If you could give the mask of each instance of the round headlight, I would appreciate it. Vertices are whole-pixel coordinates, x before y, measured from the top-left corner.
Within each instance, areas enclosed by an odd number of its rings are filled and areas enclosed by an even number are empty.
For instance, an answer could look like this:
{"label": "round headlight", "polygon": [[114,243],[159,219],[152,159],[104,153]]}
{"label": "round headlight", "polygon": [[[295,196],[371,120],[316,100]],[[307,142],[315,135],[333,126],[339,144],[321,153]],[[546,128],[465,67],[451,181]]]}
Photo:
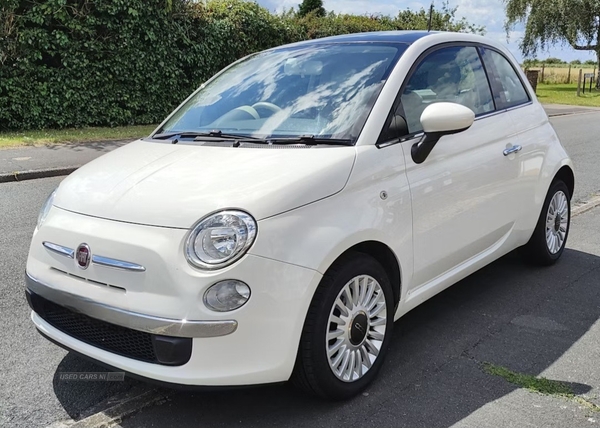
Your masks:
{"label": "round headlight", "polygon": [[198,267],[211,270],[221,268],[232,263],[241,257],[252,244],[256,236],[257,226],[255,220],[248,214],[241,211],[227,210],[209,215],[200,221],[191,231],[186,242],[186,256],[189,262]]}
{"label": "round headlight", "polygon": [[56,188],[48,197],[44,203],[42,207],[38,216],[37,225],[37,229],[39,229],[45,220],[46,219],[51,207],[52,207],[54,198],[56,193]]}
{"label": "round headlight", "polygon": [[250,298],[250,289],[248,285],[238,280],[224,280],[213,285],[204,293],[204,304],[210,309],[221,312],[230,311],[238,308],[244,305]]}

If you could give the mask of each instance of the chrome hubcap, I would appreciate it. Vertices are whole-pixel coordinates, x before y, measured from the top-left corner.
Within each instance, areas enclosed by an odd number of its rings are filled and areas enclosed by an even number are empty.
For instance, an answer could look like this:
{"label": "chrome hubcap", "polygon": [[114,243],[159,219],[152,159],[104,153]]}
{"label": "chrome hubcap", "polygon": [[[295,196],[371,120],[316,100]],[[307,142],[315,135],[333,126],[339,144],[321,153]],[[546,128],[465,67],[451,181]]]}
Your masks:
{"label": "chrome hubcap", "polygon": [[566,238],[569,217],[568,200],[564,192],[558,191],[552,198],[549,205],[546,220],[546,240],[549,251],[553,254],[556,254],[562,247]]}
{"label": "chrome hubcap", "polygon": [[352,279],[342,288],[335,301],[329,316],[326,343],[327,354],[330,368],[337,378],[346,382],[353,382],[363,377],[373,365],[379,354],[385,337],[387,317],[387,312],[385,296],[379,282],[367,275],[361,275]]}

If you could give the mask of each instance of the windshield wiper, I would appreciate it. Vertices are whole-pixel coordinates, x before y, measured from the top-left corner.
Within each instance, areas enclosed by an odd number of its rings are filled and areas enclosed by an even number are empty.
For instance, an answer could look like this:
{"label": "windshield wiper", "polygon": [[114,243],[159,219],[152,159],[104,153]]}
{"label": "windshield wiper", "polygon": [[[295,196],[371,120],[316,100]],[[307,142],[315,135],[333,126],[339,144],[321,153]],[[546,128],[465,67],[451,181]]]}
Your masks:
{"label": "windshield wiper", "polygon": [[192,138],[196,141],[208,140],[211,141],[219,141],[234,140],[234,147],[238,147],[240,143],[249,142],[263,144],[290,145],[298,144],[311,145],[339,145],[352,146],[352,140],[348,139],[342,139],[328,138],[315,136],[311,134],[301,135],[297,137],[273,137],[263,138],[244,135],[223,133],[219,130],[213,130],[209,132],[176,132],[156,134],[151,139],[168,140],[172,139],[173,144],[177,143],[179,138]]}
{"label": "windshield wiper", "polygon": [[320,137],[310,134],[295,137],[267,138],[266,142],[273,144],[279,144],[284,145],[288,144],[292,145],[295,144],[316,145],[320,144],[327,145],[337,145],[352,146],[352,139],[341,139]]}
{"label": "windshield wiper", "polygon": [[222,140],[238,139],[251,140],[258,139],[258,138],[250,136],[235,134],[231,134],[223,133],[219,130],[212,130],[209,132],[173,132],[156,134],[150,138],[155,139],[162,139],[166,140],[171,139],[174,137],[199,139],[206,138]]}

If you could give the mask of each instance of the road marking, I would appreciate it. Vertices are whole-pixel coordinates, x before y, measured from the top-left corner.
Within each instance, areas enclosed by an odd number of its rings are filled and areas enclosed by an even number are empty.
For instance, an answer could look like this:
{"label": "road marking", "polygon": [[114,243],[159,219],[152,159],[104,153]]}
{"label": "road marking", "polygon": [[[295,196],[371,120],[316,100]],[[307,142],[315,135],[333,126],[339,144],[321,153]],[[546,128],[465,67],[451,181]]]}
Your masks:
{"label": "road marking", "polygon": [[130,416],[144,408],[154,404],[157,404],[167,399],[165,394],[153,389],[139,394],[121,401],[117,404],[104,410],[77,421],[72,420],[68,421],[59,421],[52,424],[46,428],[112,428],[116,426],[126,418]]}
{"label": "road marking", "polygon": [[576,204],[576,205],[572,210],[572,217],[574,217],[590,210],[598,206],[600,206],[600,195],[597,195],[584,202]]}

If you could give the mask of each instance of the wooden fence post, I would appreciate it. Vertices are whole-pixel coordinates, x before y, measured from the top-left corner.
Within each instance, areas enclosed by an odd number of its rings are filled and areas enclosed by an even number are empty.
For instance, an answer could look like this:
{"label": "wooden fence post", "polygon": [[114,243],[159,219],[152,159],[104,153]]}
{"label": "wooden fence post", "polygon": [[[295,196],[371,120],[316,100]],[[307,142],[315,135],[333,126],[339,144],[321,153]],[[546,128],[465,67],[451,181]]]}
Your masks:
{"label": "wooden fence post", "polygon": [[542,63],[542,67],[541,74],[540,82],[543,83],[544,81],[544,75],[545,67],[545,63]]}
{"label": "wooden fence post", "polygon": [[567,80],[567,84],[570,84],[571,76],[571,64],[569,64],[569,67]]}
{"label": "wooden fence post", "polygon": [[582,70],[580,67],[579,74],[577,88],[577,97],[581,96],[580,95],[580,91],[582,76]]}

